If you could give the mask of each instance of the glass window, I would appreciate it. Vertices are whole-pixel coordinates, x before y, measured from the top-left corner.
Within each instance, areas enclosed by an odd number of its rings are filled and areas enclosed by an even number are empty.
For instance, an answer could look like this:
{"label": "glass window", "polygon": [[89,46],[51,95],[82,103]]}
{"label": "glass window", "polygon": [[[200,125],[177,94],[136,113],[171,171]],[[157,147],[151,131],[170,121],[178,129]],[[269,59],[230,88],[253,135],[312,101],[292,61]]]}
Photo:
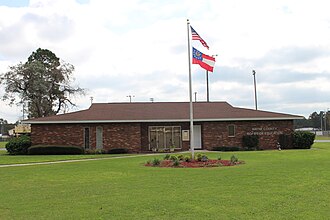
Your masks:
{"label": "glass window", "polygon": [[96,127],[96,148],[98,149],[102,149],[103,147],[103,128],[101,126],[97,126],[99,127]]}
{"label": "glass window", "polygon": [[91,128],[88,127],[84,128],[84,145],[85,149],[89,149],[90,147],[90,129]]}
{"label": "glass window", "polygon": [[149,129],[149,146],[150,150],[161,150],[173,148],[181,148],[181,127],[179,126],[150,126]]}
{"label": "glass window", "polygon": [[228,128],[228,136],[231,137],[235,137],[235,125],[229,125]]}

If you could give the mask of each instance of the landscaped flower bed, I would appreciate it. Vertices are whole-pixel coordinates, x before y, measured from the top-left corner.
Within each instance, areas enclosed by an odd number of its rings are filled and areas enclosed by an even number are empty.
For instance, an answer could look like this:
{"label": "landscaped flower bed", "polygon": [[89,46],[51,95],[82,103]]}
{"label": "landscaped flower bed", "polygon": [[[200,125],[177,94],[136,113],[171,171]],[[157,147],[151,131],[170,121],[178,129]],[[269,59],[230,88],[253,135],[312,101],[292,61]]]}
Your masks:
{"label": "landscaped flower bed", "polygon": [[185,157],[182,155],[177,156],[173,155],[166,155],[163,160],[157,159],[159,158],[155,158],[151,161],[147,161],[146,165],[144,166],[163,167],[167,167],[186,168],[190,168],[211,167],[232,166],[245,163],[243,162],[245,161],[239,161],[238,158],[233,155],[230,160],[223,160],[220,158],[216,160],[217,159],[208,159],[206,155],[204,155],[198,154],[194,160],[191,159],[191,157]]}

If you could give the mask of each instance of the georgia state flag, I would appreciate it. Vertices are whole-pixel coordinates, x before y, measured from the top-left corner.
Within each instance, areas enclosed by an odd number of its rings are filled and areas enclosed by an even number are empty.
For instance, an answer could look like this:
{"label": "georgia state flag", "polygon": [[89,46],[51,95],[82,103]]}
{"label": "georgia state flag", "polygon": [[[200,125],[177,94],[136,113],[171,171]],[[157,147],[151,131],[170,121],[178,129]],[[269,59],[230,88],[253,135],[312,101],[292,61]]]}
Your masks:
{"label": "georgia state flag", "polygon": [[203,68],[208,71],[213,72],[213,70],[215,63],[215,58],[202,53],[193,47],[192,49],[193,49],[192,63],[194,64],[198,64]]}

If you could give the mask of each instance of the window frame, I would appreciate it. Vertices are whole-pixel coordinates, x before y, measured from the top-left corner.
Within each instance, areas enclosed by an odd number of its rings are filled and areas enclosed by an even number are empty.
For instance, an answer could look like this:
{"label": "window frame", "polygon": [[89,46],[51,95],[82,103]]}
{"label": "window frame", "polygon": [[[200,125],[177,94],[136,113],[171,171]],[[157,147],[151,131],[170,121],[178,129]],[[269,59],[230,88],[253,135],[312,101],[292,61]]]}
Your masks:
{"label": "window frame", "polygon": [[231,124],[227,126],[228,132],[228,137],[235,137],[236,135],[236,125],[232,124]]}
{"label": "window frame", "polygon": [[[84,149],[91,149],[91,131],[90,127],[84,127],[83,133]],[[88,128],[88,138],[86,135],[86,131]],[[86,142],[86,139],[88,139],[88,142]]]}

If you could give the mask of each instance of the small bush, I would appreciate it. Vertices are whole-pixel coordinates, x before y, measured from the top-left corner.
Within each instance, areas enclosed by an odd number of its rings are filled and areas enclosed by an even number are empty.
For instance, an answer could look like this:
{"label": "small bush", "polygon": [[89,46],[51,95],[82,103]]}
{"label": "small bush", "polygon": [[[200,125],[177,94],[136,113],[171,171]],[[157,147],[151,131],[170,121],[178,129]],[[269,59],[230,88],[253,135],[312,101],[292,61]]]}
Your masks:
{"label": "small bush", "polygon": [[183,161],[184,159],[184,155],[180,154],[182,155],[178,155],[177,157],[179,161]]}
{"label": "small bush", "polygon": [[220,160],[221,160],[221,156],[219,155],[217,159]]}
{"label": "small bush", "polygon": [[310,149],[314,142],[315,136],[315,134],[307,131],[295,131],[293,134],[293,147],[297,149]]}
{"label": "small bush", "polygon": [[179,160],[174,160],[173,162],[173,166],[177,166],[176,167],[180,165],[180,164]]}
{"label": "small bush", "polygon": [[244,135],[242,139],[243,145],[243,147],[247,150],[258,150],[259,148],[259,136],[257,135]]}
{"label": "small bush", "polygon": [[178,160],[178,159],[175,155],[171,155],[169,159],[172,161]]}
{"label": "small bush", "polygon": [[185,162],[191,162],[192,159],[191,156],[185,156],[184,159]]}
{"label": "small bush", "polygon": [[238,158],[234,155],[232,155],[230,159],[230,161],[232,164],[236,164],[238,162]]}
{"label": "small bush", "polygon": [[27,136],[23,135],[12,139],[7,143],[5,147],[9,154],[14,155],[19,155],[26,154],[28,153],[28,149],[31,145],[31,140],[29,136]]}
{"label": "small bush", "polygon": [[28,148],[28,154],[31,155],[67,155],[84,154],[84,148],[79,146],[65,146],[47,145],[35,145]]}
{"label": "small bush", "polygon": [[208,161],[208,157],[204,154],[198,154],[197,153],[196,160],[202,162],[207,162]]}
{"label": "small bush", "polygon": [[166,154],[164,157],[164,160],[169,160],[170,158],[170,154]]}
{"label": "small bush", "polygon": [[239,151],[240,149],[240,147],[236,146],[222,146],[218,147],[213,147],[212,150],[215,151]]}
{"label": "small bush", "polygon": [[161,161],[159,160],[161,159],[155,158],[154,158],[151,163],[152,163],[153,166],[159,166]]}
{"label": "small bush", "polygon": [[202,157],[202,154],[197,154],[195,159],[198,161],[201,161]]}
{"label": "small bush", "polygon": [[128,149],[124,148],[115,148],[108,150],[107,153],[110,154],[127,154],[128,153]]}
{"label": "small bush", "polygon": [[206,155],[202,155],[201,160],[201,162],[207,162],[208,161],[208,157]]}

